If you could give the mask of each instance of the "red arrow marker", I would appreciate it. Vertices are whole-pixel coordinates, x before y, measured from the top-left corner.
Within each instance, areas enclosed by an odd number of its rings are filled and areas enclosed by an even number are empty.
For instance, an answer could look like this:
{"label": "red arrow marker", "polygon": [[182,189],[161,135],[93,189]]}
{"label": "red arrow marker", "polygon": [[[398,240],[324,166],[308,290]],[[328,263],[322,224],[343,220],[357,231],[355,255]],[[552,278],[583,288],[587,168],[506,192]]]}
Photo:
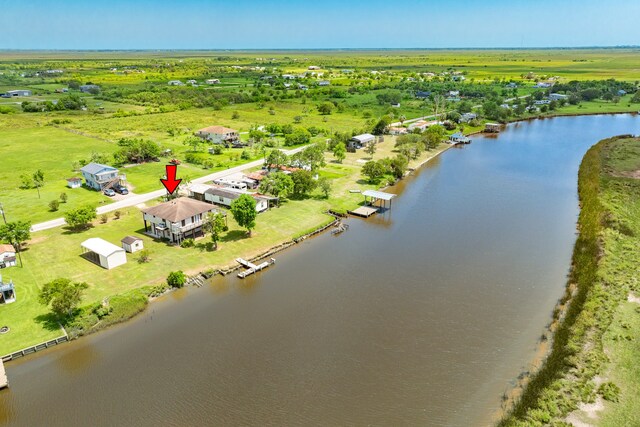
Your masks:
{"label": "red arrow marker", "polygon": [[166,165],[166,173],[167,179],[159,179],[169,193],[172,194],[176,190],[182,179],[176,179],[177,165]]}

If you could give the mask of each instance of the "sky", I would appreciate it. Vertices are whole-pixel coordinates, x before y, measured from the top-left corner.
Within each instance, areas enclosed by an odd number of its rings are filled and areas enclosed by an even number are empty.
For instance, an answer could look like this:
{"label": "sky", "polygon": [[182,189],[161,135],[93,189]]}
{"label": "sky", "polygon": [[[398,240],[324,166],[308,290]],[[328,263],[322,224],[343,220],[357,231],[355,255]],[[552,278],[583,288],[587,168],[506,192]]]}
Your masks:
{"label": "sky", "polygon": [[279,49],[368,48],[415,48],[566,47],[640,45],[640,0],[634,0],[483,0],[408,0],[399,2],[391,0],[324,0],[311,2],[287,0],[238,0],[228,1],[194,0],[173,1],[163,0],[0,0],[0,49]]}

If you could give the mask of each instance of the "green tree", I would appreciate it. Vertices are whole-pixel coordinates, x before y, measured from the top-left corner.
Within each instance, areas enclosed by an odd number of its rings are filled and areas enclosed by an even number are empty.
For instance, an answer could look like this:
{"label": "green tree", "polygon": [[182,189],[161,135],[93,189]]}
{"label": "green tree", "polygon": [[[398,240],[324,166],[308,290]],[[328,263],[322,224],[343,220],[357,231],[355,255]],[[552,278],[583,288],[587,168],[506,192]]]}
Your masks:
{"label": "green tree", "polygon": [[60,203],[58,199],[54,199],[49,202],[49,209],[52,211],[57,211]]}
{"label": "green tree", "polygon": [[423,135],[423,139],[424,143],[426,149],[430,150],[435,148],[442,142],[446,135],[446,131],[443,126],[438,125],[434,125],[427,128]]}
{"label": "green tree", "polygon": [[187,281],[187,277],[183,271],[180,270],[176,271],[170,272],[166,280],[168,285],[174,288],[182,288],[186,282]]}
{"label": "green tree", "polygon": [[31,222],[27,221],[16,221],[14,222],[9,222],[0,226],[0,240],[7,242],[13,246],[16,250],[20,259],[20,263],[22,266],[21,253],[22,246],[25,242],[30,239],[30,234]]}
{"label": "green tree", "polygon": [[408,158],[402,155],[398,155],[391,160],[390,166],[393,174],[395,178],[400,179],[404,176],[408,166]]}
{"label": "green tree", "polygon": [[307,129],[301,127],[297,127],[292,133],[285,135],[285,145],[287,146],[307,144],[311,140],[311,135]]}
{"label": "green tree", "polygon": [[336,159],[341,164],[346,157],[346,146],[344,142],[340,142],[335,145],[335,146],[333,150],[333,154]]}
{"label": "green tree", "polygon": [[211,239],[214,246],[214,250],[217,249],[220,238],[221,233],[228,229],[225,222],[225,217],[220,213],[209,213],[206,218],[204,224],[204,228],[207,232],[211,233]]}
{"label": "green tree", "polygon": [[196,152],[200,150],[204,143],[204,140],[198,137],[192,136],[187,138],[183,141],[183,145],[190,147],[192,151]]}
{"label": "green tree", "polygon": [[326,165],[324,155],[326,144],[322,143],[317,143],[307,147],[302,151],[298,153],[294,154],[293,159],[297,160],[301,163],[306,164],[310,166],[312,170],[315,170]]}
{"label": "green tree", "polygon": [[63,203],[67,203],[68,197],[66,193],[64,192],[62,192],[59,197],[60,201]]}
{"label": "green tree", "polygon": [[83,291],[88,288],[88,284],[84,282],[73,282],[69,279],[65,278],[59,278],[47,283],[46,283],[40,291],[38,297],[40,303],[47,306],[51,305],[52,312],[60,319],[67,317],[71,317],[74,311],[82,299]]}
{"label": "green tree", "polygon": [[325,102],[317,106],[317,108],[320,114],[325,115],[330,115],[334,107],[333,103],[329,102]]}
{"label": "green tree", "polygon": [[96,209],[90,205],[86,205],[66,212],[64,218],[67,223],[71,228],[76,229],[88,228],[90,222],[96,219],[97,217]]}
{"label": "green tree", "polygon": [[277,149],[275,149],[270,152],[265,161],[266,166],[269,167],[279,168],[281,166],[287,165],[289,162],[289,157],[285,153]]}
{"label": "green tree", "polygon": [[230,209],[234,218],[240,227],[246,228],[250,238],[252,229],[255,228],[255,220],[257,215],[255,198],[247,194],[243,194],[231,203]]}
{"label": "green tree", "polygon": [[362,170],[363,175],[367,176],[370,182],[375,183],[385,174],[386,170],[384,166],[380,163],[372,160],[364,164]]}
{"label": "green tree", "polygon": [[37,189],[38,193],[38,197],[40,198],[40,195],[39,188],[43,186],[44,184],[44,173],[39,168],[38,170],[34,172],[32,176],[33,182],[33,186]]}
{"label": "green tree", "polygon": [[383,135],[387,130],[388,126],[389,126],[391,121],[389,117],[388,116],[384,116],[376,123],[371,132],[375,135]]}
{"label": "green tree", "polygon": [[328,198],[332,190],[332,187],[330,181],[327,177],[320,177],[317,182],[317,184],[321,191],[324,195],[325,198]]}
{"label": "green tree", "polygon": [[312,172],[305,170],[296,170],[291,174],[291,178],[294,184],[293,191],[294,196],[301,197],[311,192],[316,187],[317,183],[313,178]]}
{"label": "green tree", "polygon": [[294,185],[293,181],[290,176],[281,172],[275,172],[270,174],[261,181],[259,188],[260,193],[270,194],[280,199],[285,198],[292,194]]}
{"label": "green tree", "polygon": [[375,153],[377,149],[377,144],[375,140],[373,140],[368,143],[365,148],[365,152],[371,156],[372,159]]}

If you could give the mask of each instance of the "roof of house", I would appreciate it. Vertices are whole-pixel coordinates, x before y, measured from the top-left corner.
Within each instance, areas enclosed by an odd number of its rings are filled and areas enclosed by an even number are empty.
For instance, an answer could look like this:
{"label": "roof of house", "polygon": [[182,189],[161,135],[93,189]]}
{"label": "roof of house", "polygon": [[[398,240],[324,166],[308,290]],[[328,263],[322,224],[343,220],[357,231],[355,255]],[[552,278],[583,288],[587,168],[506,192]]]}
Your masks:
{"label": "roof of house", "polygon": [[82,179],[78,177],[74,177],[70,178],[67,178],[66,181],[69,182],[73,182],[82,181]]}
{"label": "roof of house", "polygon": [[8,244],[0,244],[0,254],[3,253],[9,252],[14,253],[16,252],[14,247],[12,245]]}
{"label": "roof of house", "polygon": [[209,194],[223,197],[231,199],[237,199],[242,193],[236,191],[232,191],[232,190],[228,188],[216,187],[211,187],[204,192],[208,194]]}
{"label": "roof of house", "polygon": [[211,186],[207,184],[198,183],[194,183],[189,186],[189,190],[193,193],[200,194],[204,194],[207,189],[211,188]]}
{"label": "roof of house", "polygon": [[94,175],[99,173],[106,169],[106,170],[113,171],[117,171],[117,169],[111,166],[101,164],[92,162],[81,168],[81,171],[85,172],[89,174]]}
{"label": "roof of house", "polygon": [[203,132],[217,134],[222,134],[233,133],[237,132],[237,130],[229,128],[222,126],[208,126],[210,127],[203,128],[198,130],[198,132]]}
{"label": "roof of house", "polygon": [[121,242],[126,244],[131,245],[138,241],[142,241],[142,239],[134,236],[127,236],[122,239],[121,238]]}
{"label": "roof of house", "polygon": [[124,249],[100,238],[90,238],[81,243],[82,247],[90,251],[106,257],[107,257],[117,252],[123,252]]}
{"label": "roof of house", "polygon": [[148,214],[155,216],[170,222],[177,222],[190,217],[196,215],[211,211],[216,211],[215,207],[208,203],[185,197],[180,197],[152,207],[142,209],[142,212]]}

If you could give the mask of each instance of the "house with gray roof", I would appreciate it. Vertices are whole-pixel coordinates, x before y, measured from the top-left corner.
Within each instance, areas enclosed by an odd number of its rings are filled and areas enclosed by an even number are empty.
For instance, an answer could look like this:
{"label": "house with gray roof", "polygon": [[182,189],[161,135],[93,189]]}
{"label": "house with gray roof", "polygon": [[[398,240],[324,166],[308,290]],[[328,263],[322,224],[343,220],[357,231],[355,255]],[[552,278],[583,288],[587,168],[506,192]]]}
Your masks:
{"label": "house with gray roof", "polygon": [[119,182],[120,178],[118,169],[110,166],[92,162],[81,168],[81,172],[85,180],[86,185],[91,188],[100,191],[106,188],[109,188]]}

